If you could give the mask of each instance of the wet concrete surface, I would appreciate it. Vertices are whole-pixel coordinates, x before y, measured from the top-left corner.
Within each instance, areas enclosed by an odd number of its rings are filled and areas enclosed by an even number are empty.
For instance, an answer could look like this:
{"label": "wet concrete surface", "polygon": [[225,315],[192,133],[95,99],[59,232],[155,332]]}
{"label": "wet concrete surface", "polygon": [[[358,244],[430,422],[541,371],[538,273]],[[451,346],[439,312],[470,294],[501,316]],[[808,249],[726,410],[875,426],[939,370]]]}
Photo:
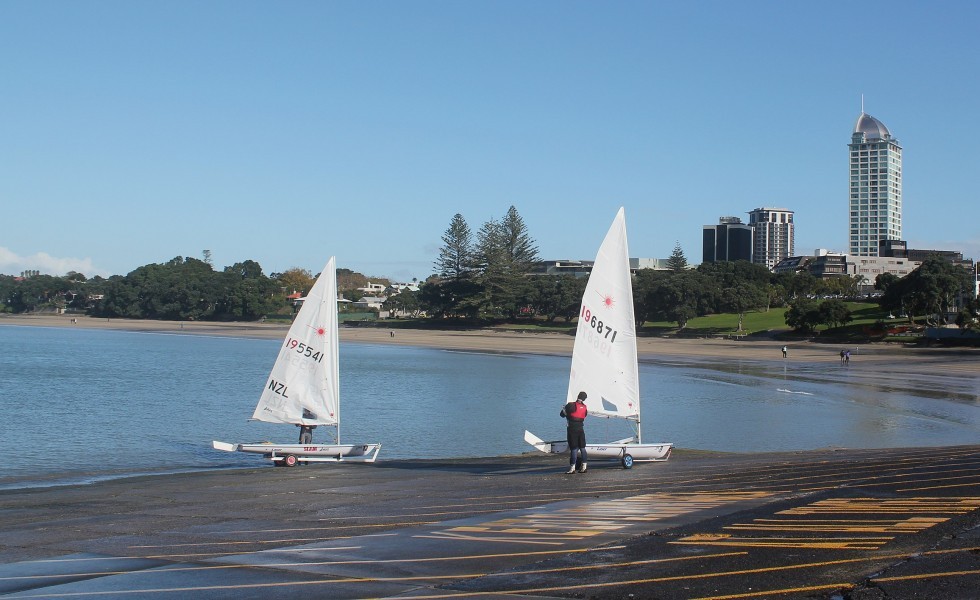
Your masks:
{"label": "wet concrete surface", "polygon": [[564,475],[564,459],[540,454],[467,460],[383,461],[373,464],[327,464],[293,468],[258,468],[123,479],[82,486],[0,491],[0,594],[6,597],[151,598],[666,598],[976,599],[980,592],[980,446],[964,447],[833,451],[740,455],[677,451],[670,461],[621,469],[616,462],[594,462],[586,474]]}

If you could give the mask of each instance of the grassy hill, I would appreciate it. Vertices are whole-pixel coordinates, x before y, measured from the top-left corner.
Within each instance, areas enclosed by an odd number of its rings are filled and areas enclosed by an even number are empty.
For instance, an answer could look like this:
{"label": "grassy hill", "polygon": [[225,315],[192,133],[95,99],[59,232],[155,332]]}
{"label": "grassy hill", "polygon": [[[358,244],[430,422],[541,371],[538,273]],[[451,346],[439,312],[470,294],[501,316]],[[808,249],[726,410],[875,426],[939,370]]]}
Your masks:
{"label": "grassy hill", "polygon": [[[785,324],[786,306],[768,310],[754,311],[744,314],[742,332],[737,331],[738,315],[733,313],[716,314],[692,319],[684,329],[679,329],[674,322],[645,322],[639,335],[674,337],[727,337],[732,335],[791,339],[801,337]],[[853,321],[846,326],[830,329],[822,326],[817,328],[816,334],[805,336],[820,341],[837,342],[897,339],[908,342],[908,338],[888,338],[883,334],[869,334],[870,327],[882,322],[891,326],[908,325],[905,318],[892,318],[874,302],[846,302],[848,308],[852,311]],[[573,333],[576,325],[560,320],[550,324],[540,320],[528,319],[514,323],[498,324],[494,328],[523,331],[541,331]],[[481,327],[485,325],[409,319],[386,320],[379,325],[386,327],[410,327],[443,329],[457,327]]]}
{"label": "grassy hill", "polygon": [[[759,311],[748,312],[744,316],[742,333],[737,331],[738,315],[732,313],[716,314],[692,319],[682,331],[675,323],[661,322],[648,322],[644,324],[642,331],[647,334],[654,335],[695,337],[705,337],[728,336],[733,334],[754,336],[765,335],[780,337],[790,337],[794,335],[791,328],[786,325],[785,318],[786,306]],[[890,319],[887,311],[882,310],[877,303],[861,302],[845,302],[852,313],[853,321],[846,326],[830,329],[823,326],[818,327],[816,333],[817,337],[831,338],[835,340],[868,339],[866,331],[868,327],[880,322],[892,325],[905,324],[906,320],[897,318]]]}

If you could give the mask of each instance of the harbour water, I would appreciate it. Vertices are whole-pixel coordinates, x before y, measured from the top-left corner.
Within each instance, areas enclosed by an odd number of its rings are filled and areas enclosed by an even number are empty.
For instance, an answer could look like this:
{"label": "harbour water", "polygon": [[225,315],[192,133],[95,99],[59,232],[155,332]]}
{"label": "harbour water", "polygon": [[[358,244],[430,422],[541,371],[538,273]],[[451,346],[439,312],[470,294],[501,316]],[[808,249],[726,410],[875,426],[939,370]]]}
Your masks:
{"label": "harbour water", "polygon": [[[3,442],[8,454],[0,467],[0,489],[87,481],[130,474],[264,465],[260,456],[213,451],[211,440],[295,442],[296,427],[248,421],[281,343],[276,340],[3,325],[0,329],[0,395]],[[653,362],[640,364],[644,442],[672,442],[679,448],[741,452],[976,444],[980,438],[980,385],[974,377],[915,382],[870,378],[859,366],[827,372],[826,366],[773,361],[766,363],[734,361],[674,364]],[[341,438],[346,443],[382,442],[379,460],[508,455],[532,450],[522,441],[525,428],[546,439],[562,439],[565,425],[558,415],[567,387],[569,360],[564,357],[477,353],[410,347],[341,343]],[[587,430],[591,442],[609,441],[630,435],[624,423],[591,418]],[[329,435],[318,428],[315,440],[327,443]]]}

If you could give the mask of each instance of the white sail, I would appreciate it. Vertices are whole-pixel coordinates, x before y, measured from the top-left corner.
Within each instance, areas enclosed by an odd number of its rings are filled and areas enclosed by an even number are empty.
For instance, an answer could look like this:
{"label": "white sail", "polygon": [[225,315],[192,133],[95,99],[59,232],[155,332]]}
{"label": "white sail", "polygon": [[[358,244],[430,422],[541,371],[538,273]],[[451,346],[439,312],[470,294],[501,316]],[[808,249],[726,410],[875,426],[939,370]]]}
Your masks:
{"label": "white sail", "polygon": [[302,425],[339,425],[339,377],[337,295],[336,269],[335,258],[331,257],[308,294],[291,326],[256,407],[252,418],[268,422]]}
{"label": "white sail", "polygon": [[566,402],[573,402],[581,390],[587,393],[586,404],[591,415],[626,418],[639,421],[640,406],[637,361],[637,352],[634,313],[624,209],[620,208],[600,247],[583,296],[573,349],[571,371]]}
{"label": "white sail", "polygon": [[[640,422],[640,405],[636,335],[628,247],[626,234],[624,209],[620,208],[600,247],[583,296],[573,349],[571,370],[566,402],[574,401],[583,390],[587,395],[586,403],[590,415],[628,419],[633,422],[635,433],[634,437],[607,443],[585,445],[589,458],[618,458],[624,468],[630,469],[635,461],[648,462],[669,460],[673,443],[643,443]],[[566,440],[546,441],[526,430],[524,441],[542,452],[558,454],[567,452],[569,448]]]}

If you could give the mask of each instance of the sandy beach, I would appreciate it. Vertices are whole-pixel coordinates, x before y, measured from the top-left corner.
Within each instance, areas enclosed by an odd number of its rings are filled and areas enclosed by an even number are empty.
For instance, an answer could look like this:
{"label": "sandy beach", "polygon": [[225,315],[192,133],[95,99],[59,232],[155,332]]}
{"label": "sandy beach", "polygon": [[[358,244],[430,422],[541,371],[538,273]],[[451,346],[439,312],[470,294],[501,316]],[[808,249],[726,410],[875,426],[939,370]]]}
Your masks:
{"label": "sandy beach", "polygon": [[[574,337],[564,333],[540,332],[531,333],[492,329],[444,330],[341,326],[340,339],[344,342],[428,347],[452,350],[570,356]],[[716,362],[730,360],[774,361],[838,364],[841,345],[808,341],[783,342],[778,340],[639,337],[638,344],[639,360]],[[130,319],[106,319],[60,315],[0,315],[0,325],[19,326],[66,327],[123,331],[281,339],[289,326],[281,323],[248,323],[184,322]],[[871,343],[848,347],[852,353],[852,365],[873,365],[876,373],[902,374],[917,373],[935,375],[980,376],[980,348],[921,348],[892,343]],[[782,359],[781,348],[788,347],[788,358]]]}

